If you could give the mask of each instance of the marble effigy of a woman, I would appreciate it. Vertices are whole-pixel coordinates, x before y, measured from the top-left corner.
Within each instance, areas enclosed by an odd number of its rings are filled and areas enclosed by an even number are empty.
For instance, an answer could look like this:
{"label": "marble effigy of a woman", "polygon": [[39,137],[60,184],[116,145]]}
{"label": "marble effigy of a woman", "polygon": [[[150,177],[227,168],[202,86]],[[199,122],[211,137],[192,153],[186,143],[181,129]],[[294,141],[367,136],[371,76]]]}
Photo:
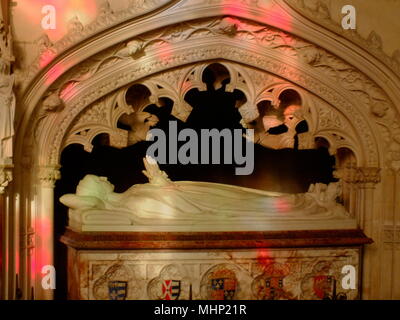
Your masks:
{"label": "marble effigy of a woman", "polygon": [[75,194],[68,194],[61,197],[60,201],[69,208],[69,227],[77,231],[203,231],[256,231],[320,229],[355,229],[357,225],[355,220],[349,217],[343,206],[336,202],[340,189],[340,183],[310,185],[308,193],[298,194],[287,194],[271,192],[218,183],[183,181],[171,181],[165,172],[160,170],[156,161],[149,157],[145,157],[144,162],[146,170],[142,171],[149,178],[149,183],[134,185],[123,193],[114,193],[114,187],[106,178],[88,174],[80,181]]}

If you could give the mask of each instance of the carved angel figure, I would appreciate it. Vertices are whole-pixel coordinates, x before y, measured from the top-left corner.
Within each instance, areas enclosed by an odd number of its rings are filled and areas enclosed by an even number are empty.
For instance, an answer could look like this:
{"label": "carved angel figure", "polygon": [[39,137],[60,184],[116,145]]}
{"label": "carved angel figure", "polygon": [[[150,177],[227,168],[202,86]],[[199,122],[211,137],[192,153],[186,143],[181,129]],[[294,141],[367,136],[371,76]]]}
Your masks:
{"label": "carved angel figure", "polygon": [[[88,175],[79,183],[76,194],[68,194],[61,197],[60,201],[70,208],[70,226],[93,225],[148,226],[150,230],[154,226],[190,226],[197,225],[216,226],[233,225],[240,226],[253,223],[255,225],[269,221],[286,221],[290,219],[315,221],[319,219],[325,219],[342,220],[347,218],[343,207],[339,205],[335,206],[335,200],[332,196],[320,197],[316,200],[316,192],[315,187],[311,190],[312,194],[285,194],[265,191],[217,183],[185,181],[171,181],[165,172],[160,169],[156,161],[147,156],[144,160],[146,170],[142,172],[149,178],[149,183],[143,184],[136,184],[123,193],[115,193],[113,185],[104,177]],[[335,187],[329,187],[325,190],[335,189]]]}

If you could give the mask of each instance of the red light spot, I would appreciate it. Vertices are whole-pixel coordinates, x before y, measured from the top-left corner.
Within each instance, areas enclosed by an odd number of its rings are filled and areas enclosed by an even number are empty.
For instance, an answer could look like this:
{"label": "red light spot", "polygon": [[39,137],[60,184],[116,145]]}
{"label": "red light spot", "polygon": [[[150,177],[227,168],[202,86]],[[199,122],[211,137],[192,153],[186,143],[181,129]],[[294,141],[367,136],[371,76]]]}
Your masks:
{"label": "red light spot", "polygon": [[274,262],[274,258],[271,255],[271,253],[269,249],[265,248],[261,248],[257,250],[257,260],[258,264],[264,268],[265,268],[270,265]]}
{"label": "red light spot", "polygon": [[46,85],[50,85],[51,84],[56,80],[57,80],[60,75],[62,75],[65,70],[65,68],[63,65],[59,64],[57,64],[47,72],[45,76],[46,80],[45,81]]}
{"label": "red light spot", "polygon": [[275,206],[276,206],[276,210],[281,213],[285,213],[290,211],[291,209],[291,205],[286,199],[282,198],[278,198],[276,201]]}
{"label": "red light spot", "polygon": [[48,50],[44,52],[43,52],[39,59],[39,62],[40,68],[44,68],[46,66],[54,59],[55,55],[54,51]]}

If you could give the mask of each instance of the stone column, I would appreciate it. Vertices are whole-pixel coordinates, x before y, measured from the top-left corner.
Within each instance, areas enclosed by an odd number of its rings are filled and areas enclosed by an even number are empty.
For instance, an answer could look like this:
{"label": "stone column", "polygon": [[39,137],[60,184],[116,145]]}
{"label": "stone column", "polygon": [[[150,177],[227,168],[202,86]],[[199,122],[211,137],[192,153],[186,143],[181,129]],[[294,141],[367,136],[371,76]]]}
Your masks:
{"label": "stone column", "polygon": [[343,166],[336,170],[334,174],[336,178],[338,178],[342,181],[343,187],[343,195],[342,193],[343,200],[343,204],[348,211],[352,217],[357,217],[357,213],[358,201],[357,196],[358,192],[357,177],[358,176],[357,172],[358,168],[355,162],[350,161]]}
{"label": "stone column", "polygon": [[36,252],[36,273],[35,298],[39,299],[48,300],[53,299],[54,294],[54,290],[42,288],[42,280],[44,276],[41,272],[44,266],[54,266],[54,191],[55,183],[60,177],[59,166],[44,166],[39,168],[39,179],[40,183],[39,192],[39,202],[40,206],[35,219]]}
{"label": "stone column", "polygon": [[10,206],[9,197],[6,192],[6,189],[12,180],[12,172],[13,166],[10,164],[2,164],[0,167],[0,242],[1,240],[0,249],[1,258],[0,273],[1,278],[0,299],[4,300],[12,298],[12,295],[10,298],[10,282],[12,282],[12,278],[10,278],[10,272],[12,256],[12,247],[10,241],[11,232],[10,227],[12,227],[10,223]]}
{"label": "stone column", "polygon": [[382,292],[381,295],[383,299],[400,299],[400,214],[400,172],[399,168],[387,168],[384,173],[383,177],[384,181],[384,186],[382,193],[380,204],[381,208],[381,225],[383,230],[381,233],[381,244],[380,248],[381,252],[381,279],[380,284]]}
{"label": "stone column", "polygon": [[362,286],[363,285],[362,299],[373,299],[372,284],[379,283],[379,253],[378,249],[379,243],[380,225],[379,212],[377,212],[377,207],[375,203],[375,185],[380,182],[381,178],[380,173],[381,169],[373,167],[362,167],[356,169],[355,183],[358,185],[357,206],[357,215],[359,225],[366,235],[374,240],[374,243],[366,246],[364,251],[363,262]]}

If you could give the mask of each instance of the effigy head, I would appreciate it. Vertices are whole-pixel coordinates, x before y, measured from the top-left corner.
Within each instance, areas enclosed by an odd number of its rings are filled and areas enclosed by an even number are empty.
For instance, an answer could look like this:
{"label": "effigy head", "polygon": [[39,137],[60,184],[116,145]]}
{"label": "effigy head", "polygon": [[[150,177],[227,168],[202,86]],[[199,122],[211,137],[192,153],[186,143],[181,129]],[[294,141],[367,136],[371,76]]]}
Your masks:
{"label": "effigy head", "polygon": [[97,197],[101,199],[114,191],[114,186],[108,181],[107,177],[101,177],[94,175],[86,175],[79,183],[77,187],[76,194],[82,196],[93,196]]}

